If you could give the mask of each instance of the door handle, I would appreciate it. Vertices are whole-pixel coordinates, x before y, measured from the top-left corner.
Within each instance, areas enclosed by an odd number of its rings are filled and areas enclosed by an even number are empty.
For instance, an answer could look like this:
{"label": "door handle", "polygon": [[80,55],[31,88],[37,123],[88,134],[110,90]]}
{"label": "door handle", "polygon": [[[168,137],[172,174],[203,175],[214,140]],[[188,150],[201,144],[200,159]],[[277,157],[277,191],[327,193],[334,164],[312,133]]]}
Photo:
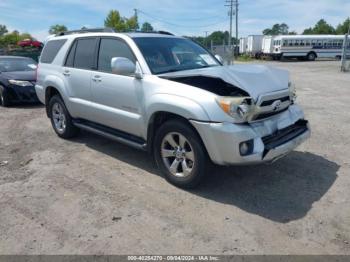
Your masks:
{"label": "door handle", "polygon": [[68,70],[64,70],[63,73],[63,75],[68,76],[70,76],[70,71]]}
{"label": "door handle", "polygon": [[95,82],[101,82],[102,81],[101,76],[97,75],[93,76],[92,80]]}

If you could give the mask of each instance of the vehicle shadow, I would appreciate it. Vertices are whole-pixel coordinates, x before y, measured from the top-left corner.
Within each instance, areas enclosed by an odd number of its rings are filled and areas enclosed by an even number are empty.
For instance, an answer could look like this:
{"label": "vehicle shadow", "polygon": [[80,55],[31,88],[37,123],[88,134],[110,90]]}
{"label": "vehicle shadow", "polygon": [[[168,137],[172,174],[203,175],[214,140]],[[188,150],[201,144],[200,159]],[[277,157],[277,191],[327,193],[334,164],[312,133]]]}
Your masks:
{"label": "vehicle shadow", "polygon": [[14,103],[9,106],[9,108],[20,109],[29,109],[44,108],[45,106],[41,103],[37,102],[39,103]]}
{"label": "vehicle shadow", "polygon": [[[214,166],[210,168],[208,175],[198,189],[188,190],[192,193],[203,198],[222,203],[235,206],[245,211],[277,222],[284,223],[299,219],[305,216],[312,207],[312,205],[323,197],[337,178],[337,172],[340,167],[337,163],[330,161],[323,157],[312,153],[295,151],[273,164],[239,167],[226,167]],[[147,153],[139,151],[92,134],[82,132],[82,135],[75,140],[75,142],[82,143],[89,147],[153,174],[160,175],[151,157]]]}

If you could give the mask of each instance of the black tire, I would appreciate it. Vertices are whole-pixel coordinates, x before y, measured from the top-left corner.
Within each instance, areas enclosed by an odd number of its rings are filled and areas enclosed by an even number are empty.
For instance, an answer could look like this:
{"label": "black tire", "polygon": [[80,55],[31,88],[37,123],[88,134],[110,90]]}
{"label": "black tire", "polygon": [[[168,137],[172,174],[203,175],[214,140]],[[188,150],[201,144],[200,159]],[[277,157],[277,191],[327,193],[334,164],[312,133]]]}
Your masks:
{"label": "black tire", "polygon": [[[174,185],[181,188],[193,188],[197,186],[205,176],[206,167],[209,161],[207,161],[208,157],[207,156],[206,150],[200,138],[190,125],[184,121],[180,120],[169,120],[162,125],[158,130],[155,137],[154,141],[153,150],[155,160],[159,168],[164,175],[167,180]],[[190,147],[192,153],[193,150],[194,161],[189,160],[185,160],[189,166],[192,164],[192,169],[190,173],[184,177],[177,176],[170,172],[169,168],[166,163],[168,160],[164,160],[161,153],[162,149],[166,142],[162,143],[166,136],[175,133],[175,137],[176,139],[176,134],[180,134],[186,139],[189,144],[185,144]],[[176,170],[183,170],[182,164],[179,164]],[[173,160],[169,156],[169,162],[173,162],[176,159],[174,155]]]}
{"label": "black tire", "polygon": [[308,61],[315,61],[316,57],[317,57],[315,53],[311,52],[309,53],[308,53],[307,57],[306,57]]}
{"label": "black tire", "polygon": [[[71,138],[77,135],[79,131],[79,129],[73,124],[72,119],[62,99],[59,95],[55,95],[50,99],[49,104],[49,116],[51,120],[51,124],[52,124],[54,130],[59,137],[66,139]],[[59,105],[62,110],[62,114],[64,115],[65,119],[65,125],[64,129],[62,126],[62,130],[59,130],[55,124],[53,113],[55,111],[54,106],[56,106]]]}
{"label": "black tire", "polygon": [[7,107],[11,105],[10,100],[4,87],[0,85],[0,105],[4,107]]}

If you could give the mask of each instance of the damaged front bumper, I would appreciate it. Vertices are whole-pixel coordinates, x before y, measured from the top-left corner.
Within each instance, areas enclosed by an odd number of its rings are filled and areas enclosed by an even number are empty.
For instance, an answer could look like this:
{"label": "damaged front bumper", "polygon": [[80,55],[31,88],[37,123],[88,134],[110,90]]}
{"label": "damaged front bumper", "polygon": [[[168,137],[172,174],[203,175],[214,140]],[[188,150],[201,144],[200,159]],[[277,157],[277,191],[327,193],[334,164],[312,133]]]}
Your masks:
{"label": "damaged front bumper", "polygon": [[[219,123],[211,123],[192,120],[190,121],[197,130],[201,137],[211,159],[214,163],[222,165],[235,165],[254,164],[264,162],[270,162],[282,157],[289,153],[299,145],[309,138],[311,133],[308,122],[304,118],[304,114],[298,105],[292,105],[285,111],[279,114],[266,119],[247,124]],[[251,152],[246,155],[242,155],[240,148],[240,144],[250,140],[253,146]]]}

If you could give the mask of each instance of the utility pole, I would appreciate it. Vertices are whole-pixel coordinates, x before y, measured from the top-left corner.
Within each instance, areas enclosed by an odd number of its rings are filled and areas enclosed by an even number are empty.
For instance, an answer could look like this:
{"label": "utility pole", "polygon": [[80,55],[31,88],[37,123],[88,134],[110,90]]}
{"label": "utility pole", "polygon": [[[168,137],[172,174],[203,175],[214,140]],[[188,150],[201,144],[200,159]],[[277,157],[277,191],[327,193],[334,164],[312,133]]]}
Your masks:
{"label": "utility pole", "polygon": [[[238,5],[238,0],[236,0],[235,3],[235,7],[236,23],[236,45],[238,41],[238,7],[239,3]],[[235,50],[235,56],[237,55],[236,50],[237,52],[237,48],[233,49]]]}
{"label": "utility pole", "polygon": [[224,5],[229,7],[230,24],[229,25],[230,30],[229,28],[229,35],[228,44],[229,48],[231,48],[232,32],[232,22],[233,10],[233,6],[234,0],[226,0],[226,5]]}
{"label": "utility pole", "polygon": [[135,7],[134,11],[134,15],[136,22],[134,30],[136,33],[137,29],[138,17],[138,11]]}
{"label": "utility pole", "polygon": [[[235,24],[236,30],[236,39],[238,39],[238,5],[238,0],[226,0],[226,4],[225,6],[229,7],[230,24],[229,37],[228,44],[230,52],[232,53],[232,29],[233,15],[235,15],[236,21],[236,26]],[[235,12],[233,9],[235,5]],[[228,62],[231,63],[231,62],[232,61]]]}
{"label": "utility pole", "polygon": [[207,47],[207,42],[208,32],[210,31],[204,31],[205,33],[204,46]]}

